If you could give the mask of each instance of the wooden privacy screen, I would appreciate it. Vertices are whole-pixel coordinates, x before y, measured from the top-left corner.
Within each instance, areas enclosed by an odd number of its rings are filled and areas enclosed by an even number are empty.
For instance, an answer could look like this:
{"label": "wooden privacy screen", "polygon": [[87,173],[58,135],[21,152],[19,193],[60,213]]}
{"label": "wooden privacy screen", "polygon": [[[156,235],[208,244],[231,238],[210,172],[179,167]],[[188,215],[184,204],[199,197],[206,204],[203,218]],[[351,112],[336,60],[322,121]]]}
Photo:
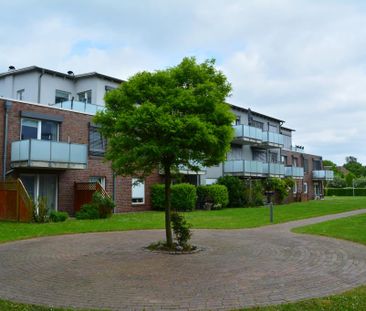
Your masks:
{"label": "wooden privacy screen", "polygon": [[80,211],[81,206],[92,201],[92,196],[95,191],[99,191],[103,196],[105,196],[109,197],[108,193],[105,190],[100,184],[99,182],[75,182],[74,185],[74,212],[76,212]]}
{"label": "wooden privacy screen", "polygon": [[27,222],[31,221],[32,217],[32,202],[23,184],[20,179],[14,181],[10,181],[0,182],[0,220],[10,220],[14,221]]}

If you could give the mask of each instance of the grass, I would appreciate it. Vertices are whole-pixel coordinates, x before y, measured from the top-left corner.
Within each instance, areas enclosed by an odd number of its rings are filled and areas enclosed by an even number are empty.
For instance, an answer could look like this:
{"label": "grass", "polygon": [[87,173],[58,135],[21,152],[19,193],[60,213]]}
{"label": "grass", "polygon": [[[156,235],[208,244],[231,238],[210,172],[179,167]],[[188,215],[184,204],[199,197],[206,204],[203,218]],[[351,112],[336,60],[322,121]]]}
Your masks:
{"label": "grass", "polygon": [[258,307],[254,308],[244,309],[242,310],[259,311],[357,311],[366,310],[366,286],[362,286],[357,288],[339,295],[335,295],[327,297],[306,300],[298,302],[287,304],[264,307]]}
{"label": "grass", "polygon": [[[37,237],[65,234],[92,232],[115,231],[152,229],[164,229],[164,212],[151,212],[130,213],[114,215],[109,219],[93,220],[84,220],[80,221],[73,219],[69,219],[65,222],[40,224],[27,223],[0,222],[0,242],[4,242]],[[236,208],[213,211],[196,211],[185,214],[187,221],[192,224],[193,228],[216,229],[227,229],[250,228],[269,225],[269,211],[268,207],[262,207],[258,208]],[[366,208],[366,197],[357,197],[353,198],[345,197],[332,197],[322,201],[313,201],[275,206],[274,217],[275,223],[281,223],[296,220]]]}
{"label": "grass", "polygon": [[291,231],[298,233],[302,233],[319,235],[332,237],[342,239],[348,240],[366,245],[366,215],[362,214],[363,215],[358,215],[330,221],[320,223],[297,228],[296,228]]}
{"label": "grass", "polygon": [[[34,237],[73,233],[150,229],[164,229],[164,214],[160,212],[143,212],[117,215],[105,220],[90,220],[79,221],[70,219],[63,223],[31,224],[25,224],[6,222],[0,222],[0,242],[10,241]],[[217,211],[197,211],[185,214],[187,219],[195,228],[224,229],[251,228],[269,224],[269,209],[264,208],[244,208],[228,209]],[[275,207],[275,223],[280,223],[290,221],[366,208],[366,197],[335,197],[320,201],[311,201],[304,203],[295,203]],[[366,286],[362,286],[342,294],[322,298],[306,300],[289,304],[251,308],[244,310],[259,311],[295,311],[299,310],[306,311],[347,311],[366,310]],[[366,244],[366,215],[360,215],[294,229],[295,232],[325,235],[349,240]],[[70,311],[75,309],[54,308],[23,304],[0,300],[0,311],[10,310],[15,311]]]}

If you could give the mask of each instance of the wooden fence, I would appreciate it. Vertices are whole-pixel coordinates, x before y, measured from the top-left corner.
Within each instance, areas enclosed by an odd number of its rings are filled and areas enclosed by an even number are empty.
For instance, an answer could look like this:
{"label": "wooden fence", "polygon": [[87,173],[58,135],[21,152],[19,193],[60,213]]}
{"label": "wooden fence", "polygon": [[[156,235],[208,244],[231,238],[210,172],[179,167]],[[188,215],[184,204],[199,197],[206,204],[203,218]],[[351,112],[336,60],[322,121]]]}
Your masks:
{"label": "wooden fence", "polygon": [[27,222],[31,221],[32,217],[32,201],[27,192],[23,184],[20,179],[0,182],[0,220],[9,220],[14,221]]}
{"label": "wooden fence", "polygon": [[108,197],[109,197],[109,195],[99,182],[75,182],[74,185],[74,212],[76,212],[80,211],[81,206],[92,201],[92,196],[94,192],[99,191],[103,196]]}

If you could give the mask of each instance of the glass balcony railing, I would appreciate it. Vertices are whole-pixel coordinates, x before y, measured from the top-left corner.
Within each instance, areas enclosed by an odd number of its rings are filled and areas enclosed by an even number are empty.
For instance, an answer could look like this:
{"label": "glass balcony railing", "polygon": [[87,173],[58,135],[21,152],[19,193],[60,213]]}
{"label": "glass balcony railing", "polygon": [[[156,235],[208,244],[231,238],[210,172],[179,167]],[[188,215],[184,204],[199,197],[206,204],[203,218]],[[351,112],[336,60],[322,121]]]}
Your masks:
{"label": "glass balcony railing", "polygon": [[263,142],[268,144],[270,145],[283,146],[284,144],[284,138],[282,134],[270,132],[263,132]]}
{"label": "glass balcony railing", "polygon": [[58,103],[57,103],[51,106],[55,107],[72,110],[80,112],[82,112],[95,115],[97,111],[102,111],[106,108],[103,106],[97,105],[84,102],[76,101],[66,101]]}
{"label": "glass balcony railing", "polygon": [[239,160],[231,160],[229,161],[225,161],[224,164],[224,172],[227,173],[237,174],[252,175],[262,175],[263,173],[263,167],[265,163],[257,161]]}
{"label": "glass balcony railing", "polygon": [[285,168],[285,176],[296,178],[303,178],[304,176],[304,169],[303,167],[299,167],[287,166]]}
{"label": "glass balcony railing", "polygon": [[284,164],[278,163],[265,163],[264,168],[264,173],[270,176],[284,176],[285,174],[285,168]]}
{"label": "glass balcony railing", "polygon": [[330,170],[314,170],[312,173],[314,181],[315,180],[333,180],[334,178],[334,172]]}
{"label": "glass balcony railing", "polygon": [[263,132],[261,129],[250,126],[245,125],[241,124],[243,125],[237,125],[233,126],[235,133],[235,138],[239,138],[245,140],[253,141],[257,141],[261,142],[263,137]]}
{"label": "glass balcony railing", "polygon": [[88,157],[86,144],[77,144],[44,140],[29,139],[29,140],[14,141],[11,145],[11,167],[58,168],[65,169],[69,168],[72,169],[85,169],[87,165],[87,159]]}

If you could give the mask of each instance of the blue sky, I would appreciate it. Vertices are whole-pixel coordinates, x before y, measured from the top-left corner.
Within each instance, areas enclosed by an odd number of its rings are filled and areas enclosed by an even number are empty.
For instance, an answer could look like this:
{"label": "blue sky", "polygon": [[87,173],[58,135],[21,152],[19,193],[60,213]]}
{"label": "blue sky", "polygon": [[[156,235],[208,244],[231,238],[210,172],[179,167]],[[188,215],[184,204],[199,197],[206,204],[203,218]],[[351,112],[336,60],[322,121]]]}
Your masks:
{"label": "blue sky", "polygon": [[10,64],[19,68],[32,65],[37,65],[64,72],[72,70],[76,73],[95,71],[125,79],[139,71],[160,69],[175,65],[185,56],[196,56],[198,60],[215,57],[218,66],[227,76],[233,87],[233,94],[229,102],[286,120],[285,126],[296,129],[293,143],[304,146],[307,152],[317,154],[341,164],[346,156],[353,155],[366,164],[366,7],[365,1],[317,1],[283,0],[273,1],[257,0],[253,1],[233,0],[219,1],[207,0],[168,1],[164,0],[116,1],[88,1],[52,0],[6,1],[0,0],[0,10],[2,14],[2,24],[0,28],[0,72],[6,71]]}

